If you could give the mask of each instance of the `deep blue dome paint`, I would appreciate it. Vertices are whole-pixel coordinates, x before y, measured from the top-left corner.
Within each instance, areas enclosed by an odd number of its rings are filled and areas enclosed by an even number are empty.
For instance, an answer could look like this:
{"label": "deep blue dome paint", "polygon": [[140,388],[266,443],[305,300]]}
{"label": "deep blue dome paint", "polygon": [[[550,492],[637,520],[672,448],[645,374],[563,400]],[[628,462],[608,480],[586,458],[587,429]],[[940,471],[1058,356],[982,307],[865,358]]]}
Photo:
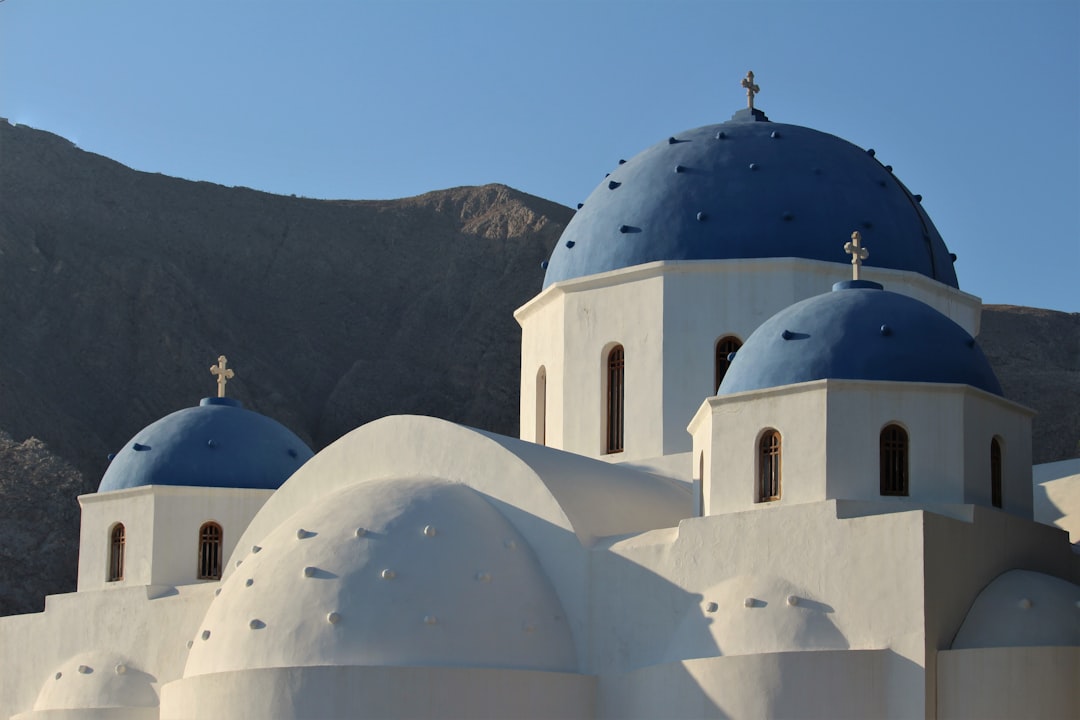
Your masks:
{"label": "deep blue dome paint", "polygon": [[276,489],[313,455],[311,449],[293,433],[278,422],[260,414],[243,409],[239,402],[230,398],[204,398],[198,406],[177,411],[151,424],[135,435],[115,457],[102,478],[98,492],[102,492],[149,485],[164,485],[233,488]]}
{"label": "deep blue dome paint", "polygon": [[917,272],[954,287],[958,286],[950,252],[916,197],[872,154],[838,137],[804,127],[769,122],[761,111],[742,110],[726,123],[689,130],[661,142],[616,167],[589,196],[568,225],[547,264],[544,288],[555,282],[655,261],[790,257],[848,263],[842,244],[859,229],[872,253],[872,266]]}
{"label": "deep blue dome paint", "polygon": [[756,329],[737,353],[718,390],[718,396],[823,379],[866,380],[965,384],[1002,396],[1001,386],[977,343],[963,328],[931,307],[907,296],[882,290],[876,283],[853,281],[835,284],[833,292],[810,298],[782,310]]}

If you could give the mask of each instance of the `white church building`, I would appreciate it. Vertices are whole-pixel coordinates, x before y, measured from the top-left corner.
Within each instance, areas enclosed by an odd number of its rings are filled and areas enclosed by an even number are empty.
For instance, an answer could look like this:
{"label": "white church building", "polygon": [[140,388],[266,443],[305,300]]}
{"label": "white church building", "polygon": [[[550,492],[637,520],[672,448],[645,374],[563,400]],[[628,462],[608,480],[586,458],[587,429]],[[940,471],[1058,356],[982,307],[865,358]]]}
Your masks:
{"label": "white church building", "polygon": [[960,290],[949,251],[919,201],[874,154],[824,132],[771,121],[753,105],[753,75],[744,82],[750,102],[729,121],[676,134],[614,167],[579,209],[547,263],[543,290],[514,314],[522,328],[519,440],[418,415],[386,417],[358,428],[316,455],[288,429],[225,396],[225,358],[216,366],[220,395],[167,416],[138,432],[111,462],[97,493],[83,496],[77,592],[48,597],[42,613],[0,618],[0,720],[239,718],[1080,718],[1080,557],[1065,528],[1077,526],[1078,463],[1056,466],[1054,525],[1035,521],[1030,410],[1006,399],[978,343],[981,300]]}

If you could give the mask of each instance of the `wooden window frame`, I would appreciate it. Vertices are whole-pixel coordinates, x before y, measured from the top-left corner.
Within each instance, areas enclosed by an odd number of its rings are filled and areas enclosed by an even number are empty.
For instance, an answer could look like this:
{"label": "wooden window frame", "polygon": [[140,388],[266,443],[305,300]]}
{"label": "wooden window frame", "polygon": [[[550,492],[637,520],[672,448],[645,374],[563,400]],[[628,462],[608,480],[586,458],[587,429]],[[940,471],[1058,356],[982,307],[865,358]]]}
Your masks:
{"label": "wooden window frame", "polygon": [[890,422],[883,427],[879,435],[879,491],[881,496],[906,497],[910,495],[910,445],[909,436],[905,428],[898,423]]}
{"label": "wooden window frame", "polygon": [[126,540],[126,530],[123,523],[116,522],[109,530],[109,548],[107,574],[107,582],[117,582],[124,580],[125,568]]}
{"label": "wooden window frame", "polygon": [[717,339],[714,348],[714,381],[710,395],[715,395],[731,363],[727,357],[733,352],[737,352],[742,346],[742,342],[736,335],[726,335]]}
{"label": "wooden window frame", "polygon": [[605,380],[606,391],[605,406],[605,424],[604,449],[605,454],[621,453],[624,449],[625,429],[625,351],[623,345],[619,344],[612,347],[606,355]]}
{"label": "wooden window frame", "polygon": [[774,428],[768,428],[761,433],[757,442],[756,503],[776,502],[781,499],[782,489],[782,434]]}
{"label": "wooden window frame", "polygon": [[220,580],[222,575],[223,561],[223,530],[221,525],[214,521],[207,521],[199,528],[198,539],[197,572],[197,578],[201,580]]}

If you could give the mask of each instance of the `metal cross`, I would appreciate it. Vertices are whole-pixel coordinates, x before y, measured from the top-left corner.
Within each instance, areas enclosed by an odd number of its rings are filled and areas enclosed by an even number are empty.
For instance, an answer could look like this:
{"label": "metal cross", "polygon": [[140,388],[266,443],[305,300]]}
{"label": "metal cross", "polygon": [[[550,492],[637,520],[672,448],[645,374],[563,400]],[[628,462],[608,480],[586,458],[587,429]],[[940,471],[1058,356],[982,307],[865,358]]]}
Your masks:
{"label": "metal cross", "polygon": [[869,257],[869,251],[865,248],[861,246],[861,235],[857,230],[851,234],[851,241],[845,243],[844,249],[846,253],[852,255],[851,261],[853,274],[853,280],[859,280],[860,267],[863,261]]}
{"label": "metal cross", "polygon": [[211,366],[210,371],[213,375],[217,376],[218,392],[218,397],[225,397],[225,389],[227,381],[235,376],[234,370],[226,368],[227,360],[226,356],[220,355],[216,366]]}
{"label": "metal cross", "polygon": [[759,86],[754,83],[754,75],[753,71],[748,71],[747,75],[741,82],[741,86],[747,90],[747,96],[748,108],[753,111],[754,108],[754,97],[760,90]]}

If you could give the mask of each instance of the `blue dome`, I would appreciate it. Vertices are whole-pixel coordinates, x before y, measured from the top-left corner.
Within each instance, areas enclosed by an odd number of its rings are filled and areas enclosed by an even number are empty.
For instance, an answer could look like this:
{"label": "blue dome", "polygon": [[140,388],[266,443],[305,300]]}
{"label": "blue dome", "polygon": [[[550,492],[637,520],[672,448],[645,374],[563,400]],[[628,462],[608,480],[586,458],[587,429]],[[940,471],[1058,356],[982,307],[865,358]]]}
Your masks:
{"label": "blue dome", "polygon": [[761,111],[742,110],[726,123],[690,130],[663,141],[618,166],[592,192],[566,228],[547,265],[544,288],[555,282],[656,261],[791,257],[847,263],[842,244],[858,229],[872,250],[872,266],[917,272],[953,287],[958,287],[951,255],[918,199],[870,152],[837,137],[804,127],[769,122]]}
{"label": "blue dome", "polygon": [[265,416],[243,409],[238,401],[228,398],[204,398],[198,406],[177,411],[151,424],[136,434],[114,458],[102,479],[98,492],[102,492],[149,485],[162,485],[262,489],[276,489],[313,455],[311,449],[296,435],[279,423]]}
{"label": "blue dome", "polygon": [[849,281],[835,284],[834,291],[796,303],[773,316],[752,333],[743,347],[738,351],[717,392],[722,395],[824,379],[867,380],[966,384],[1001,396],[1001,388],[985,356],[973,338],[962,327],[929,306],[907,296],[882,290],[879,284],[863,281]]}

